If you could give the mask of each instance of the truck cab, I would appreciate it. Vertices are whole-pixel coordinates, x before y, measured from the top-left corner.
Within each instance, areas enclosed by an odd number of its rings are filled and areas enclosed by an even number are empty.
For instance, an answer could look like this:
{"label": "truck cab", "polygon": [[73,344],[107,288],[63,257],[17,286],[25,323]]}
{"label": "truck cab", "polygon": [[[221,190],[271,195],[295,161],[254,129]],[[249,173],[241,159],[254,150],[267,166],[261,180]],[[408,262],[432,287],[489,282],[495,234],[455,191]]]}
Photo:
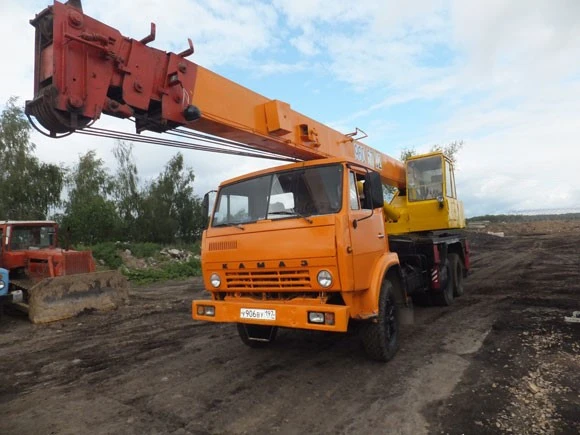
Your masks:
{"label": "truck cab", "polygon": [[[343,332],[347,330],[349,319],[367,319],[376,316],[379,310],[377,293],[386,272],[398,274],[398,255],[389,251],[384,225],[382,187],[378,173],[369,170],[352,161],[325,159],[321,161],[302,162],[251,174],[224,182],[218,192],[214,209],[202,243],[202,262],[204,283],[211,295],[211,301],[193,301],[193,317],[202,320],[247,323]],[[403,289],[398,287],[397,300],[402,305],[405,301]]]}
{"label": "truck cab", "polygon": [[57,238],[58,224],[53,221],[1,221],[0,225],[1,245],[0,266],[10,271],[11,276],[15,279],[25,279],[30,282],[52,276],[57,276],[64,265],[62,251],[57,245]]}

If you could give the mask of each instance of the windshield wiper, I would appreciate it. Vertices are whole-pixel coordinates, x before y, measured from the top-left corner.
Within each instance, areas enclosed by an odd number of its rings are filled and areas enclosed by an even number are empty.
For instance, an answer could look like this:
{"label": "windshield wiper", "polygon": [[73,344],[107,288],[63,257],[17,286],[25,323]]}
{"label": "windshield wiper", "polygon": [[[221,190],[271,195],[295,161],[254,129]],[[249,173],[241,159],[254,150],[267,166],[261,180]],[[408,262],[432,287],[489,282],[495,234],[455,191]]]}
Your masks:
{"label": "windshield wiper", "polygon": [[269,212],[268,215],[284,215],[295,216],[300,217],[304,219],[309,223],[313,223],[312,219],[305,215],[303,215],[295,211],[285,210],[281,211]]}
{"label": "windshield wiper", "polygon": [[241,230],[245,230],[241,223],[221,223],[223,224],[218,224],[211,226],[214,227],[233,227],[237,228]]}
{"label": "windshield wiper", "polygon": [[298,215],[298,214],[292,211],[286,210],[282,211],[279,211],[269,212],[268,215]]}

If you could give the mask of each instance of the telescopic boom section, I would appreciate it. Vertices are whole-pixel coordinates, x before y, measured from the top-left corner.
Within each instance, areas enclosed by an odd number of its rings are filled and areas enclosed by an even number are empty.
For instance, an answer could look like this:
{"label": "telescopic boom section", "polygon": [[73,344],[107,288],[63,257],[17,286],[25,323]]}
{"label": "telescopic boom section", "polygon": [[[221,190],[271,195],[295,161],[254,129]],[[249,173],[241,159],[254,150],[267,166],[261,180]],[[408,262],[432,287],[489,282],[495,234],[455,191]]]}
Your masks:
{"label": "telescopic boom section", "polygon": [[65,4],[56,2],[30,21],[36,29],[35,52],[35,98],[26,102],[26,113],[34,117],[54,137],[87,127],[103,113],[120,118],[134,118],[138,133],[147,130],[161,133],[181,126],[244,144],[250,149],[264,151],[302,160],[336,157],[342,157],[355,160],[361,165],[379,171],[386,182],[401,187],[405,186],[405,171],[402,163],[363,144],[350,135],[346,135],[292,110],[289,104],[276,100],[271,100],[185,59],[194,52],[190,39],[188,48],[180,54],[170,53],[146,46],[155,39],[156,28],[152,22],[150,34],[139,41],[122,36],[120,32],[84,14],[79,0]]}

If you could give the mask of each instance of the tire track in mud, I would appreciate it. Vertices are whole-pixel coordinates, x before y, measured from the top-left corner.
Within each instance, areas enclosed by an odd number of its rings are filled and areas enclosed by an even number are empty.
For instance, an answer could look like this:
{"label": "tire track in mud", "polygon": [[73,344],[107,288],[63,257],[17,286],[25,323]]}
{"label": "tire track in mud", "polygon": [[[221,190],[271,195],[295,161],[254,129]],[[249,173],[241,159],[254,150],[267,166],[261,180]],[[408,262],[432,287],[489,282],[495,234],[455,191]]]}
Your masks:
{"label": "tire track in mud", "polygon": [[[542,235],[540,244],[533,237],[501,238],[476,236],[473,242],[473,272],[466,281],[466,293],[451,308],[419,307],[415,311],[416,324],[403,329],[400,353],[389,364],[379,364],[365,359],[354,328],[347,334],[324,334],[305,331],[283,330],[271,349],[249,349],[240,342],[234,326],[195,322],[190,318],[190,301],[203,295],[188,285],[133,290],[130,306],[111,313],[94,313],[48,327],[34,327],[19,319],[9,321],[13,327],[0,337],[0,346],[4,346],[0,384],[0,433],[28,433],[39,425],[56,433],[124,433],[149,434],[303,432],[369,433],[370,428],[376,432],[425,433],[439,428],[440,417],[462,384],[468,388],[478,382],[470,368],[487,349],[479,349],[500,316],[518,310],[515,301],[533,310],[535,305],[570,304],[574,298],[548,292],[546,274],[554,273],[550,289],[565,289],[580,281],[577,271],[580,237],[563,239]],[[447,419],[465,422],[467,414],[451,415]],[[24,374],[12,377],[13,366]],[[478,425],[467,432],[477,434]],[[30,418],[30,409],[35,409],[34,419]],[[3,413],[12,417],[8,423]]]}

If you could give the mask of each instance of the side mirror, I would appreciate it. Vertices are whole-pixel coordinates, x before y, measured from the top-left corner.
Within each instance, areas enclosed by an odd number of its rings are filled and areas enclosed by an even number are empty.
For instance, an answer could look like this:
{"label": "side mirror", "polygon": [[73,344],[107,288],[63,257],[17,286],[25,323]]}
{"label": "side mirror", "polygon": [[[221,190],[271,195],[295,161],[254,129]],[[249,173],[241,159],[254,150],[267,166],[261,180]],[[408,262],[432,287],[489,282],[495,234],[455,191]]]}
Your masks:
{"label": "side mirror", "polygon": [[383,195],[382,182],[379,173],[373,171],[369,171],[365,176],[365,187],[369,190],[367,190],[366,194],[369,194],[372,201],[372,209],[383,208],[384,204],[384,199]]}
{"label": "side mirror", "polygon": [[208,227],[209,221],[209,193],[206,193],[203,198],[202,205],[202,224],[204,229]]}
{"label": "side mirror", "polygon": [[209,222],[209,217],[213,207],[213,203],[215,202],[216,194],[217,193],[214,189],[213,191],[208,192],[204,195],[201,206],[202,206],[202,217],[203,229],[207,229]]}

